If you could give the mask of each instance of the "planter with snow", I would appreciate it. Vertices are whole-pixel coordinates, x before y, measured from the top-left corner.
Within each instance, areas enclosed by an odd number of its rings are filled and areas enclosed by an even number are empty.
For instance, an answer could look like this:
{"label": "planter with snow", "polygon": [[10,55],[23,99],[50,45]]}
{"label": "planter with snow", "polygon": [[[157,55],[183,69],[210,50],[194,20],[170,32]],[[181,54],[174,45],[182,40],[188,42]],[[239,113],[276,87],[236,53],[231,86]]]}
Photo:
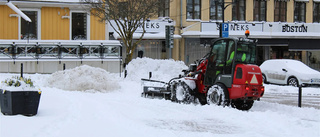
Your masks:
{"label": "planter with snow", "polygon": [[32,116],[37,114],[41,93],[41,91],[36,89],[33,85],[33,82],[29,79],[25,79],[17,77],[13,77],[12,79],[8,79],[1,83],[0,96],[1,112],[5,115],[13,115],[20,114],[28,116]]}

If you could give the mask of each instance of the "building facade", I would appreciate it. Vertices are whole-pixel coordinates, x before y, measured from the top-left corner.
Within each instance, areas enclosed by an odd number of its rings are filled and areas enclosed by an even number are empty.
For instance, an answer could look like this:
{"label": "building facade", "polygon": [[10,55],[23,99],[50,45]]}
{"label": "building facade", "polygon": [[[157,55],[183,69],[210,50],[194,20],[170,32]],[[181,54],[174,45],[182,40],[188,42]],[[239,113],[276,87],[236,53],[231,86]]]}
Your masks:
{"label": "building facade", "polygon": [[[211,40],[219,38],[219,24],[223,22],[228,23],[229,31],[229,37],[244,37],[244,33],[247,29],[251,32],[249,38],[258,39],[258,64],[268,59],[287,58],[300,60],[311,67],[320,70],[320,0],[163,0],[164,10],[160,11],[158,16],[151,19],[145,25],[147,31],[135,52],[135,57],[142,56],[160,59],[172,58],[176,60],[181,60],[189,64],[202,57],[208,52]],[[20,9],[33,20],[31,23],[25,21],[6,5],[7,1],[3,0],[0,3],[0,39],[11,40],[21,40],[25,39],[40,40],[106,40],[113,39],[120,40],[119,36],[112,29],[107,23],[101,22],[95,17],[84,11],[78,0],[22,1],[11,1]],[[173,47],[167,47],[166,45],[166,26],[174,26]],[[133,38],[137,39],[141,34],[138,29]]]}
{"label": "building facade", "polygon": [[[121,69],[121,45],[119,41],[109,41],[107,22],[101,21],[96,17],[90,15],[90,12],[84,10],[83,5],[77,0],[18,0],[14,1],[0,0],[0,46],[0,72],[16,72],[20,71],[20,63],[24,63],[26,67],[25,72],[30,73],[52,73],[59,70],[76,67],[84,64],[105,69],[111,72],[119,72]],[[26,21],[25,16],[29,18],[32,22]]]}
{"label": "building facade", "polygon": [[72,0],[59,1],[55,0],[49,1],[10,1],[29,17],[33,21],[29,23],[23,19],[14,11],[7,6],[7,0],[2,0],[0,3],[0,19],[1,17],[0,26],[1,31],[0,35],[0,39],[10,39],[21,40],[31,38],[29,39],[46,40],[104,40],[108,39],[106,23],[100,21],[95,17],[83,10],[83,8],[79,2]]}
{"label": "building facade", "polygon": [[185,61],[186,64],[189,64],[205,55],[208,49],[205,45],[209,44],[211,40],[219,37],[219,24],[223,21],[229,25],[229,37],[244,37],[244,33],[247,29],[251,32],[249,38],[258,39],[258,48],[259,64],[268,59],[276,59],[287,58],[299,60],[315,69],[320,70],[320,21],[320,12],[319,8],[320,4],[320,0],[224,0],[224,8],[221,7],[223,0],[172,0],[170,3],[170,18],[175,21],[175,34],[180,35],[182,39],[176,39],[173,51],[173,58]]}

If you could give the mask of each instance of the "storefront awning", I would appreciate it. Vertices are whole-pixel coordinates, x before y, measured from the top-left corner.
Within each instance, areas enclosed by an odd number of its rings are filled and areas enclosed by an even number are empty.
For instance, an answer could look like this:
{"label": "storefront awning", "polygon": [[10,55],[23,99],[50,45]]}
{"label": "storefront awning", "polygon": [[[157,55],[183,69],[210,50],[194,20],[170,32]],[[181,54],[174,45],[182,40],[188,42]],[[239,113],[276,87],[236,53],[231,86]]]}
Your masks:
{"label": "storefront awning", "polygon": [[287,40],[289,39],[259,39],[257,45],[258,46],[288,46],[289,41]]}
{"label": "storefront awning", "polygon": [[289,39],[289,50],[320,50],[320,39]]}

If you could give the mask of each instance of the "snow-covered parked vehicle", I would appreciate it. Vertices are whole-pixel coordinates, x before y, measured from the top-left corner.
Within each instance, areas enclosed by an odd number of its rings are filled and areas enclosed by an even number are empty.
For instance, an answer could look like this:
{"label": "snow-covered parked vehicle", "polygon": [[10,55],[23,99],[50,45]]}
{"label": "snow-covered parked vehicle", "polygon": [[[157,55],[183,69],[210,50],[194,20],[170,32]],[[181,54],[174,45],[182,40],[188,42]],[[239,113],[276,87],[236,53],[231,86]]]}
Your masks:
{"label": "snow-covered parked vehicle", "polygon": [[263,77],[263,81],[266,83],[270,83],[284,85],[299,86],[300,84],[305,86],[312,85],[320,85],[320,72],[313,69],[309,67],[300,61],[296,60],[286,59],[270,59],[272,60],[267,60],[263,62],[260,66],[260,68],[262,72]]}

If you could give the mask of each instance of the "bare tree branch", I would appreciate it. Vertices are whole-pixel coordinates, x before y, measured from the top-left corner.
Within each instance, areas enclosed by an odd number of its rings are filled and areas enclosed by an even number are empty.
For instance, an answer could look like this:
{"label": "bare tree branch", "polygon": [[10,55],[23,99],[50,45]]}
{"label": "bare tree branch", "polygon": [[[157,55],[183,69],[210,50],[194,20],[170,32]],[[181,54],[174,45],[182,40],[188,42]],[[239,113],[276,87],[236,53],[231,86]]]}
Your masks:
{"label": "bare tree branch", "polygon": [[[92,15],[97,16],[100,20],[104,20],[108,21],[110,25],[114,30],[121,38],[126,48],[126,64],[130,62],[135,49],[144,36],[145,30],[145,24],[146,20],[153,17],[157,17],[159,10],[163,9],[166,7],[160,6],[162,2],[166,2],[169,0],[80,0],[83,4],[84,8],[91,12]],[[142,27],[143,31],[141,35],[137,41],[133,42],[133,33],[140,27]]]}

